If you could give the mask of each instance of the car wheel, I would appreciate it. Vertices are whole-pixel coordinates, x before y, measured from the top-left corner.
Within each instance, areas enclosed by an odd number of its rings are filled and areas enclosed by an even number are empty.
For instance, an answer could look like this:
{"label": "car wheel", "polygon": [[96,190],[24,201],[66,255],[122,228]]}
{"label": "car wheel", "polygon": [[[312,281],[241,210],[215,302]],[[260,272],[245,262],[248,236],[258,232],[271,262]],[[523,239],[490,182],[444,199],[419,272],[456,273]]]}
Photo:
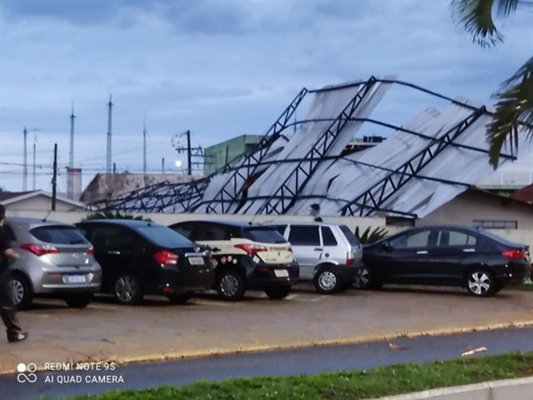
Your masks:
{"label": "car wheel", "polygon": [[33,292],[30,284],[28,280],[24,275],[20,273],[16,273],[11,277],[9,285],[10,285],[13,303],[16,309],[26,309],[30,307],[32,303],[33,299]]}
{"label": "car wheel", "polygon": [[115,298],[117,302],[123,305],[134,305],[140,303],[144,295],[142,286],[138,278],[134,274],[128,273],[124,273],[119,276],[116,280],[114,285],[113,292]]}
{"label": "car wheel", "polygon": [[167,295],[167,297],[172,304],[184,304],[188,302],[191,298],[192,297],[192,293],[188,292],[187,293],[179,294],[171,294]]}
{"label": "car wheel", "polygon": [[339,273],[335,268],[327,267],[320,270],[316,275],[314,279],[314,284],[316,289],[319,293],[326,294],[332,294],[338,292],[341,288],[343,284],[341,277]]}
{"label": "car wheel", "polygon": [[217,289],[219,296],[225,300],[236,301],[242,300],[244,298],[245,290],[244,280],[238,272],[231,270],[226,270],[221,273],[218,279],[217,284]]}
{"label": "car wheel", "polygon": [[485,270],[474,270],[467,275],[466,282],[466,288],[469,294],[480,297],[485,297],[493,295],[496,287],[496,283],[494,279],[490,273]]}
{"label": "car wheel", "polygon": [[81,294],[76,294],[70,295],[66,297],[64,299],[67,305],[72,308],[84,308],[90,304],[94,297],[93,293],[79,293]]}
{"label": "car wheel", "polygon": [[269,297],[269,298],[278,300],[286,298],[289,294],[291,290],[291,285],[286,286],[272,287],[264,289],[265,294]]}
{"label": "car wheel", "polygon": [[372,284],[374,280],[372,270],[368,267],[364,265],[358,269],[356,273],[355,278],[353,282],[353,287],[357,289],[364,290],[373,288]]}

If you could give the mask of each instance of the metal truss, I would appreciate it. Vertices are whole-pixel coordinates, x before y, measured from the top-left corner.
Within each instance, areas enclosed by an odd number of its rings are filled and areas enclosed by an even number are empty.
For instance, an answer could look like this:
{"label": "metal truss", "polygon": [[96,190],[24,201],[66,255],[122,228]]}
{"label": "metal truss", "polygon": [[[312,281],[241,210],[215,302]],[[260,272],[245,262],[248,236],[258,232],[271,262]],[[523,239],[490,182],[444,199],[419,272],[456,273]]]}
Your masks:
{"label": "metal truss", "polygon": [[[297,200],[309,198],[328,198],[320,195],[302,196],[301,191],[309,181],[321,162],[332,160],[345,160],[357,165],[373,168],[387,172],[388,175],[353,200],[330,199],[347,203],[340,209],[341,215],[368,216],[376,212],[383,212],[416,218],[413,214],[386,209],[383,204],[412,179],[435,181],[452,185],[471,186],[463,183],[424,176],[420,173],[436,156],[449,146],[487,153],[487,150],[453,142],[467,129],[484,114],[493,115],[487,109],[472,106],[409,83],[394,80],[383,80],[372,77],[367,82],[358,82],[362,87],[337,118],[309,120],[290,123],[291,118],[307,93],[314,93],[330,90],[336,90],[356,85],[351,84],[314,90],[302,89],[267,132],[261,141],[256,152],[241,159],[236,166],[226,166],[224,172],[230,174],[219,191],[209,199],[204,199],[205,191],[214,175],[192,182],[175,184],[166,182],[156,184],[114,198],[93,203],[88,206],[89,210],[113,210],[129,212],[161,213],[166,212],[193,212],[203,205],[207,205],[206,213],[228,213],[233,205],[232,213],[245,213],[250,209],[240,210],[247,201],[266,201],[257,213],[282,214],[287,212]],[[473,111],[471,115],[456,125],[442,136],[437,138],[383,122],[364,118],[351,118],[361,101],[375,83],[387,83],[405,86],[448,101],[452,103]],[[348,121],[368,122],[416,136],[428,141],[427,146],[421,151],[396,169],[390,169],[337,156],[325,156]],[[265,157],[276,140],[283,136],[283,131],[296,124],[331,121],[329,128],[317,141],[312,149],[302,159],[265,161]],[[253,182],[260,168],[283,163],[292,166],[297,164],[291,174],[271,196],[246,196],[246,190]],[[501,157],[514,159],[516,158],[502,153]]]}
{"label": "metal truss", "polygon": [[[317,141],[288,177],[284,181],[272,196],[272,198],[266,201],[256,213],[260,214],[264,212],[267,214],[284,214],[295,202],[299,193],[305,186],[339,135],[364,99],[372,89],[378,80],[372,76],[367,82],[363,83],[361,87],[356,94],[345,107],[335,120],[331,123],[327,130],[319,137]],[[294,187],[290,187],[288,183],[294,180]],[[249,209],[250,205],[245,212]]]}
{"label": "metal truss", "polygon": [[267,132],[258,144],[258,150],[249,155],[245,156],[241,164],[241,168],[233,170],[219,191],[214,195],[212,199],[195,205],[195,208],[205,204],[207,205],[206,210],[207,213],[216,213],[218,212],[214,205],[220,205],[222,214],[227,212],[230,206],[235,203],[242,193],[244,185],[250,177],[254,175],[257,168],[268,152],[275,141],[279,138],[281,133],[286,127],[291,118],[303,99],[309,91],[305,88],[303,88],[284,111]]}
{"label": "metal truss", "polygon": [[341,211],[341,215],[345,215],[356,216],[357,212],[359,216],[369,216],[408,182],[417,176],[422,169],[426,166],[439,154],[464,132],[483,115],[487,113],[485,107],[476,110],[469,116],[449,130],[440,138],[431,140],[427,146],[402,165],[375,184],[369,189],[358,196],[348,204],[342,207]]}

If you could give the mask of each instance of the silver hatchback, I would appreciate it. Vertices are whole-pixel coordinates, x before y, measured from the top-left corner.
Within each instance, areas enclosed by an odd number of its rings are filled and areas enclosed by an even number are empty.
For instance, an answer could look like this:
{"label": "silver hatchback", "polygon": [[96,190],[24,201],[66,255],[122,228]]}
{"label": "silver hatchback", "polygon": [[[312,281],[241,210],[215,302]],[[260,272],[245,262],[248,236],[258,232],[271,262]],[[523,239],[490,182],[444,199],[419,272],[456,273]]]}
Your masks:
{"label": "silver hatchback", "polygon": [[48,297],[64,299],[68,306],[76,308],[82,308],[88,305],[91,301],[95,292],[100,289],[102,277],[101,267],[93,256],[93,247],[76,227],[62,223],[31,218],[7,217],[4,226],[15,251],[20,254],[20,259],[9,266],[12,272],[11,284],[15,305],[19,308],[28,308],[35,297]]}
{"label": "silver hatchback", "polygon": [[336,293],[347,287],[351,286],[362,263],[363,249],[361,244],[351,230],[345,225],[339,224],[315,222],[305,223],[285,223],[277,222],[268,224],[276,229],[290,242],[295,259],[299,265],[301,281],[312,281],[318,292],[326,294]]}

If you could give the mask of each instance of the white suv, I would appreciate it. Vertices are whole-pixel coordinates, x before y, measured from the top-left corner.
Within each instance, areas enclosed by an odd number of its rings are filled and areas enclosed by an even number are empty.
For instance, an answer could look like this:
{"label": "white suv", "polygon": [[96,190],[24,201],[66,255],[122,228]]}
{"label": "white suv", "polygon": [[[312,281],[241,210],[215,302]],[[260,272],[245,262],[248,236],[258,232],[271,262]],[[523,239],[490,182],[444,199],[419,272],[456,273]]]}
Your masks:
{"label": "white suv", "polygon": [[300,268],[300,281],[313,281],[317,291],[326,294],[336,293],[351,285],[355,278],[357,271],[362,265],[363,248],[359,241],[346,225],[315,222],[308,223],[271,223],[267,225],[275,228],[290,242],[295,258]]}

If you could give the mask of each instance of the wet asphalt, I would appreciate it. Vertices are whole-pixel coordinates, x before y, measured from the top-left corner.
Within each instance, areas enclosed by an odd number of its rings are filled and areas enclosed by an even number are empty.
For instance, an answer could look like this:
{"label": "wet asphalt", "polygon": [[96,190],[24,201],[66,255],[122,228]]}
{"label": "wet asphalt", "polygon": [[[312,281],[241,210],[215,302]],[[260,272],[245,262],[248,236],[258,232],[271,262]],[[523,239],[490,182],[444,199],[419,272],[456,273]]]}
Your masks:
{"label": "wet asphalt", "polygon": [[[533,351],[533,327],[505,329],[465,333],[460,335],[426,336],[415,338],[400,337],[392,341],[382,341],[356,345],[328,346],[297,349],[293,350],[208,357],[204,358],[146,364],[136,364],[117,368],[112,371],[63,371],[38,373],[36,383],[18,382],[16,375],[0,377],[1,399],[37,399],[47,396],[54,398],[64,398],[86,394],[97,394],[115,390],[152,388],[163,385],[183,385],[199,381],[219,381],[234,378],[264,376],[286,376],[350,370],[370,369],[382,366],[407,363],[421,363],[459,358],[463,352],[477,348],[486,347],[488,351],[474,354],[470,357],[481,357],[487,354],[500,354],[512,351]],[[97,383],[87,382],[91,377],[107,375],[118,383]]]}

